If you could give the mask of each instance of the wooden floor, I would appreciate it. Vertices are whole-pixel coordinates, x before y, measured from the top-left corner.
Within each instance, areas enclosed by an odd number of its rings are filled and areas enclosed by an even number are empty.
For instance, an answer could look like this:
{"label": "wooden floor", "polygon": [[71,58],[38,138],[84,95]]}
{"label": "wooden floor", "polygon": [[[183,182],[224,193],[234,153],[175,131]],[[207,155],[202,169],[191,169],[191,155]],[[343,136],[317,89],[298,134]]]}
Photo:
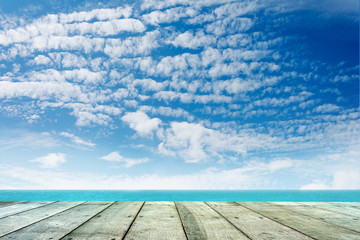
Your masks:
{"label": "wooden floor", "polygon": [[38,239],[44,240],[57,239],[71,240],[82,239],[86,240],[99,239],[115,240],[126,239],[241,239],[344,239],[360,239],[360,203],[320,203],[298,202],[145,202],[0,202],[0,239],[19,239],[23,240]]}

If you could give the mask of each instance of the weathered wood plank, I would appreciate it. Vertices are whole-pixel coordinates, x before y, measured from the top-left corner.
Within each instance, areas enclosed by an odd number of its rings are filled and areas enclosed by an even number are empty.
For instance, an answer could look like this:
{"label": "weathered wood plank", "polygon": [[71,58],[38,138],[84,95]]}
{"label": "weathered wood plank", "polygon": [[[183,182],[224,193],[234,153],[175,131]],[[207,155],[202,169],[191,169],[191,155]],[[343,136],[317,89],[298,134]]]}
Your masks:
{"label": "weathered wood plank", "polygon": [[356,239],[360,239],[360,234],[354,231],[349,230],[323,221],[310,217],[304,215],[269,203],[261,202],[239,202],[239,204],[259,213],[278,222],[305,234],[314,238],[321,240],[321,239],[328,240],[335,240],[344,239],[349,240]]}
{"label": "weathered wood plank", "polygon": [[56,203],[46,205],[42,207],[29,210],[25,212],[18,213],[4,218],[0,219],[0,236],[3,236],[17,230],[44,219],[75,206],[80,204],[83,202],[54,202]]}
{"label": "weathered wood plank", "polygon": [[66,235],[72,230],[76,228],[114,202],[86,202],[63,212],[54,215],[41,221],[35,223],[5,236],[0,238],[1,239],[24,239],[28,240],[35,239],[59,239]]}
{"label": "weathered wood plank", "polygon": [[[315,202],[314,206],[325,209],[341,213],[357,217],[360,217],[360,208],[355,208],[350,206],[338,204],[336,205],[332,203],[322,203],[316,204]],[[310,203],[305,203],[308,204]]]}
{"label": "weathered wood plank", "polygon": [[326,222],[331,223],[335,225],[341,226],[348,229],[356,231],[360,233],[360,218],[342,214],[327,210],[308,205],[308,206],[304,205],[301,203],[295,203],[295,205],[287,202],[279,202],[275,203],[271,203],[282,207],[291,211],[294,211]]}
{"label": "weathered wood plank", "polygon": [[45,205],[53,203],[52,201],[41,201],[37,202],[28,202],[20,203],[1,208],[0,214],[0,218],[2,218],[15,214],[26,211],[32,209],[44,206]]}
{"label": "weathered wood plank", "polygon": [[117,239],[122,239],[125,235],[130,226],[140,209],[144,202],[117,202],[111,206],[95,216],[85,223],[77,228],[69,234],[62,238],[64,240],[85,240],[92,239],[90,240]]}
{"label": "weathered wood plank", "polygon": [[308,240],[313,239],[290,228],[276,222],[250,210],[239,205],[239,204],[231,202],[207,202],[207,204],[224,217],[233,224],[240,229],[248,236],[252,239],[275,239],[279,240],[283,239],[286,240],[290,239],[299,240]]}
{"label": "weathered wood plank", "polygon": [[176,205],[179,211],[180,216],[182,220],[188,239],[250,239],[243,234],[243,233],[203,202],[177,202]]}
{"label": "weathered wood plank", "polygon": [[1,208],[17,204],[23,203],[23,201],[1,201],[0,204],[0,208]]}
{"label": "weathered wood plank", "polygon": [[[356,217],[360,217],[360,209],[356,209],[358,208],[352,206],[353,204],[344,203],[324,202],[286,202],[287,205],[297,205],[312,206],[318,208],[324,209],[330,211],[347,215],[350,215]],[[281,204],[284,202],[278,202],[277,203]]]}
{"label": "weathered wood plank", "polygon": [[129,231],[125,237],[125,239],[178,239],[185,240],[186,238],[178,213],[173,202],[146,202],[139,213]]}
{"label": "weathered wood plank", "polygon": [[347,207],[351,209],[358,209],[359,211],[360,207],[360,202],[334,202],[330,203],[333,204],[337,206],[343,207]]}

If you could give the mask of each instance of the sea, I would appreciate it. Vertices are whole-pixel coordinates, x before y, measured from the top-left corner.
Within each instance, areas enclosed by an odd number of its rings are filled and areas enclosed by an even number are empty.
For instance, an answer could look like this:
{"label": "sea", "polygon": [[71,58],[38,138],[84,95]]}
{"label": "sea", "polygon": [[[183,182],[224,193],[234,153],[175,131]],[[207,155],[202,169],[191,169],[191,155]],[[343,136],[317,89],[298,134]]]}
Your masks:
{"label": "sea", "polygon": [[275,201],[280,202],[285,201],[318,202],[360,202],[360,190],[0,190],[0,201],[238,201],[242,202],[249,201]]}

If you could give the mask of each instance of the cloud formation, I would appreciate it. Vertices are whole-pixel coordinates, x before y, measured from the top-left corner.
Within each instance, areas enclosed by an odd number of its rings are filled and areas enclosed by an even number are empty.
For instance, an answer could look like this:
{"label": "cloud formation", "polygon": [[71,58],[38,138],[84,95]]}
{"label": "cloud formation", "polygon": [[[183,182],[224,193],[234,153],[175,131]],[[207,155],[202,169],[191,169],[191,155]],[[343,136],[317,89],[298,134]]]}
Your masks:
{"label": "cloud formation", "polygon": [[125,158],[115,151],[110,153],[109,154],[102,157],[100,159],[111,162],[123,162],[126,164],[122,165],[127,168],[129,168],[135,165],[136,165],[148,162],[150,160],[147,158],[135,159],[129,158]]}
{"label": "cloud formation", "polygon": [[34,162],[39,163],[41,168],[56,168],[63,164],[67,161],[66,158],[67,158],[66,154],[62,153],[48,153],[50,154],[41,157],[35,158],[37,159],[30,160],[30,162]]}
{"label": "cloud formation", "polygon": [[130,112],[125,114],[121,119],[126,123],[130,126],[129,127],[136,131],[139,135],[143,137],[147,137],[152,136],[154,130],[155,131],[156,130],[161,122],[162,121],[158,118],[149,118],[149,116],[145,113],[141,111],[136,111],[138,112]]}
{"label": "cloud formation", "polygon": [[65,132],[61,132],[60,135],[65,137],[70,138],[70,140],[74,143],[78,145],[89,147],[93,147],[97,145],[91,142],[86,141],[71,133]]}
{"label": "cloud formation", "polygon": [[[295,166],[290,156],[310,153],[310,158],[318,153],[340,152],[348,147],[359,145],[358,62],[351,60],[356,56],[341,50],[345,46],[352,46],[352,26],[358,26],[358,17],[342,17],[354,6],[347,1],[341,8],[331,0],[325,1],[330,4],[304,2],[296,3],[279,0],[270,1],[146,0],[141,2],[112,7],[114,3],[90,4],[81,12],[82,6],[66,10],[52,9],[34,10],[35,17],[26,16],[22,13],[14,20],[11,14],[0,16],[0,111],[2,125],[17,128],[27,128],[38,133],[25,130],[16,137],[9,133],[0,142],[0,149],[7,151],[24,147],[29,140],[29,148],[36,148],[42,144],[53,153],[34,160],[43,167],[60,167],[72,154],[60,155],[55,152],[65,152],[64,146],[76,146],[76,150],[95,151],[109,143],[115,149],[125,142],[130,146],[142,145],[138,159],[127,159],[115,151],[101,158],[105,161],[122,162],[126,168],[154,159],[147,158],[150,152],[161,159],[171,156],[177,164],[204,163],[214,167],[222,164],[230,168],[237,164],[249,165],[251,159],[261,159],[267,153],[276,159],[270,163],[264,160],[256,165],[271,172]],[[319,180],[315,178],[301,184],[304,188],[319,187],[338,188],[357,180],[357,174],[345,169]],[[323,27],[330,22],[335,22],[349,34],[333,41],[329,36],[318,48],[318,32],[333,34]],[[204,173],[197,176],[182,176],[178,179],[207,179],[211,178]],[[218,180],[226,175],[225,170],[211,174]],[[339,49],[339,53],[328,51],[328,59],[321,51]],[[299,10],[309,14],[298,15]],[[318,16],[315,21],[308,16]],[[345,180],[346,172],[351,180]],[[308,22],[315,24],[309,29]]]}

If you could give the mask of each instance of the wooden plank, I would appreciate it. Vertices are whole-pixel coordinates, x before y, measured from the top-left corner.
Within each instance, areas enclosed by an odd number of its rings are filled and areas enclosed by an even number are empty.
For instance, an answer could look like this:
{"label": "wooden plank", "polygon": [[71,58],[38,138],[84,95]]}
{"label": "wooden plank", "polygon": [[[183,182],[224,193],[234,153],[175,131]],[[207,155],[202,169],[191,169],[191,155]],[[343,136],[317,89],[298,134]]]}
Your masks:
{"label": "wooden plank", "polygon": [[1,208],[0,211],[0,218],[2,218],[15,214],[26,211],[32,209],[44,206],[45,205],[53,203],[52,201],[41,201],[37,202],[26,202],[13,205]]}
{"label": "wooden plank", "polygon": [[341,226],[348,229],[356,231],[360,234],[360,218],[347,215],[315,207],[310,205],[306,206],[301,203],[295,203],[296,205],[288,203],[289,202],[279,202],[277,203],[271,203],[282,207],[289,210],[298,212],[299,213],[327,222],[331,223],[335,225]]}
{"label": "wooden plank", "polygon": [[[350,215],[356,217],[360,217],[360,209],[355,208],[357,207],[352,202],[351,204],[345,203],[324,202],[286,202],[287,205],[299,205],[312,206],[318,208],[324,209],[330,211],[347,215]],[[284,202],[278,202],[277,203],[281,204]]]}
{"label": "wooden plank", "polygon": [[352,209],[360,209],[360,202],[334,202],[330,203],[333,204],[337,206],[344,207],[348,207]]}
{"label": "wooden plank", "polygon": [[68,240],[85,240],[89,239],[93,240],[114,239],[122,239],[125,235],[130,226],[140,209],[144,202],[117,202],[108,208],[96,215],[88,221],[61,239]]}
{"label": "wooden plank", "polygon": [[239,230],[207,205],[203,202],[177,202],[176,204],[186,232],[188,239],[250,239],[246,236]]}
{"label": "wooden plank", "polygon": [[35,239],[60,239],[71,231],[76,228],[114,202],[87,202],[62,212],[54,215],[41,221],[35,223],[26,227],[0,238],[1,239],[24,239],[28,240]]}
{"label": "wooden plank", "polygon": [[335,240],[344,239],[349,240],[356,239],[360,239],[360,235],[356,232],[310,217],[304,215],[269,203],[259,202],[239,202],[239,204],[259,213],[269,218],[314,238],[321,240],[321,239],[328,240]]}
{"label": "wooden plank", "polygon": [[0,204],[0,208],[1,208],[17,204],[24,203],[21,201],[1,201]]}
{"label": "wooden plank", "polygon": [[[354,205],[350,205],[338,203],[336,204],[329,202],[330,203],[326,203],[326,209],[333,210],[331,211],[336,211],[341,213],[346,214],[357,217],[360,217],[360,206],[358,209],[355,205],[355,208]],[[324,206],[318,206],[316,207],[324,208]],[[325,204],[324,202],[323,204]]]}
{"label": "wooden plank", "polygon": [[186,238],[185,233],[182,227],[181,221],[177,212],[174,202],[146,202],[139,213],[124,239],[177,239],[185,240]]}
{"label": "wooden plank", "polygon": [[313,239],[290,228],[276,222],[250,210],[239,205],[239,204],[231,202],[208,202],[207,204],[229,221],[244,232],[248,236],[252,239],[282,239],[286,240],[290,239],[299,240],[308,240]]}
{"label": "wooden plank", "polygon": [[3,236],[17,230],[39,221],[49,217],[60,212],[68,209],[77,205],[81,204],[83,202],[58,202],[46,205],[42,207],[33,209],[13,215],[0,219],[0,236]]}

